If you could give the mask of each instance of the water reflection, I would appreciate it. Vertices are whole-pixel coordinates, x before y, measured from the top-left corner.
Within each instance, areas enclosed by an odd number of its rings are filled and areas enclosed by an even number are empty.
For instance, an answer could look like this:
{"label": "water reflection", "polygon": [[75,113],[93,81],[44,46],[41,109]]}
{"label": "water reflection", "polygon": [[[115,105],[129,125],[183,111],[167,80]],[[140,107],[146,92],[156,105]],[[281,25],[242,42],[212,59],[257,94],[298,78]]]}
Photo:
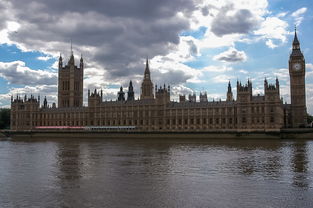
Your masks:
{"label": "water reflection", "polygon": [[304,187],[307,188],[309,184],[308,177],[308,157],[307,146],[306,141],[298,141],[300,142],[295,142],[292,147],[292,159],[291,159],[293,174],[293,185],[300,187]]}
{"label": "water reflection", "polygon": [[[259,140],[206,140],[184,139],[160,139],[156,140],[132,139],[79,139],[73,140],[59,139],[57,140],[38,141],[31,140],[0,143],[0,167],[4,167],[0,173],[0,207],[6,207],[9,201],[19,200],[13,206],[29,207],[33,204],[39,207],[253,207],[304,207],[308,204],[312,204],[313,158],[307,154],[313,151],[313,141]],[[29,181],[33,181],[36,176],[36,182],[29,185]],[[41,203],[38,198],[45,199]]]}
{"label": "water reflection", "polygon": [[59,177],[60,181],[60,185],[65,188],[69,183],[74,184],[76,184],[80,181],[78,181],[81,176],[80,167],[81,167],[80,156],[80,144],[79,144],[75,142],[74,143],[68,142],[61,142],[63,143],[58,143],[57,148],[57,162],[58,168],[60,172],[56,174],[58,179]]}

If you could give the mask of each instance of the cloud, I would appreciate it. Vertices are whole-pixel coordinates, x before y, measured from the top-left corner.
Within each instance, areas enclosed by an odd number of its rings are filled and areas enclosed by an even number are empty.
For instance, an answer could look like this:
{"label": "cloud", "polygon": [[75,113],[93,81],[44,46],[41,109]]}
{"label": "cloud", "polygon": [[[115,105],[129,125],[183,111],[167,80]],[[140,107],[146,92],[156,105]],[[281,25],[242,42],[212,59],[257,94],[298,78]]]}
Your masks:
{"label": "cloud", "polygon": [[308,112],[309,114],[313,115],[313,84],[307,84],[306,87],[306,94],[307,100],[306,100]]}
{"label": "cloud", "polygon": [[278,69],[273,72],[274,77],[277,77],[281,82],[281,80],[285,81],[289,81],[289,69],[285,68],[280,68],[282,69]]}
{"label": "cloud", "polygon": [[213,57],[214,60],[216,60],[224,62],[243,62],[247,60],[247,57],[244,51],[239,51],[236,49],[232,47],[228,49],[228,50],[221,53]]}
{"label": "cloud", "polygon": [[31,86],[27,85],[23,87],[11,88],[8,93],[2,94],[0,94],[0,103],[1,105],[6,107],[10,107],[10,97],[20,95],[18,96],[24,97],[24,94],[28,96],[33,95],[37,98],[38,95],[42,96],[41,97],[41,105],[43,102],[43,98],[46,96],[49,104],[52,105],[52,103],[57,103],[57,85],[43,85]]}
{"label": "cloud", "polygon": [[270,48],[273,49],[277,47],[279,46],[275,44],[274,45],[273,40],[269,39],[266,41],[266,45]]}
{"label": "cloud", "polygon": [[219,75],[212,78],[212,81],[215,83],[226,83],[230,80],[235,78],[234,76],[228,75],[222,74],[224,75]]}
{"label": "cloud", "polygon": [[172,92],[171,96],[173,100],[174,99],[178,100],[180,94],[181,95],[185,95],[192,94],[194,92],[191,88],[184,86],[186,85],[179,84],[181,85],[177,85],[171,88],[171,94]]}
{"label": "cloud", "polygon": [[32,85],[39,85],[43,84],[48,85],[55,85],[57,82],[57,75],[54,73],[42,70],[34,70],[27,67],[26,67],[24,62],[20,61],[16,61],[12,62],[0,62],[0,77],[4,78],[5,79],[11,84]]}
{"label": "cloud", "polygon": [[237,33],[240,34],[246,34],[248,33],[254,28],[258,25],[258,21],[256,17],[252,14],[250,10],[246,9],[240,9],[236,11],[231,11],[234,9],[232,5],[229,5],[222,8],[212,22],[212,26],[211,30],[215,35],[220,36]]}
{"label": "cloud", "polygon": [[246,70],[241,69],[241,70],[238,71],[243,74],[247,74],[250,73]]}
{"label": "cloud", "polygon": [[198,49],[195,43],[193,42],[195,41],[189,40],[188,39],[187,43],[189,46],[189,51],[191,56],[197,56],[198,54]]}
{"label": "cloud", "polygon": [[307,63],[306,66],[306,77],[312,77],[313,75],[313,64],[309,63]]}
{"label": "cloud", "polygon": [[43,56],[37,57],[37,59],[43,61],[47,61],[53,58],[54,57],[50,56],[46,55],[48,56]]}
{"label": "cloud", "polygon": [[[194,2],[189,0],[176,0],[170,1],[164,0],[149,2],[142,0],[125,1],[117,0],[95,1],[89,2],[69,0],[65,2],[60,0],[51,1],[11,0],[9,9],[20,26],[17,33],[9,34],[9,39],[14,42],[21,48],[25,50],[33,50],[42,51],[55,56],[60,52],[69,56],[69,44],[71,37],[73,41],[74,53],[82,52],[88,63],[94,63],[98,66],[96,70],[106,70],[106,80],[117,80],[123,77],[127,77],[133,74],[140,75],[142,69],[140,63],[146,56],[153,57],[157,55],[165,55],[176,46],[179,44],[179,33],[189,28],[189,21],[186,17],[189,13],[195,9]],[[191,55],[197,54],[197,47],[189,41]]]}
{"label": "cloud", "polygon": [[302,8],[301,8],[292,13],[291,16],[295,18],[295,23],[296,25],[300,25],[303,20],[304,17],[302,16],[306,13],[307,9],[308,8],[304,7]]}
{"label": "cloud", "polygon": [[285,21],[280,19],[280,18],[273,16],[275,17],[268,17],[262,22],[260,27],[258,30],[254,31],[254,34],[261,37],[261,39],[265,39],[266,41],[266,45],[270,48],[274,48],[278,46],[277,44],[274,44],[273,40],[279,41],[281,43],[285,43],[287,38],[287,35],[290,33],[287,31],[288,23]]}
{"label": "cloud", "polygon": [[212,65],[205,67],[201,69],[201,71],[206,72],[220,72],[218,73],[228,72],[233,70],[233,68],[228,66],[215,66]]}

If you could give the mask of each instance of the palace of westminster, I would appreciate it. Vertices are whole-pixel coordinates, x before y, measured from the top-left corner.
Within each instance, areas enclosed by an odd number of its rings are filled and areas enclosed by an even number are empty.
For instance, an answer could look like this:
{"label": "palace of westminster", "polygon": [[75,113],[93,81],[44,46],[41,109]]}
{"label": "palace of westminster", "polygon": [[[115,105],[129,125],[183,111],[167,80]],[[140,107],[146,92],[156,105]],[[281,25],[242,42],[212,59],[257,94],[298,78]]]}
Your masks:
{"label": "palace of westminster", "polygon": [[253,95],[251,80],[244,84],[237,81],[237,95],[236,100],[233,96],[231,84],[228,84],[227,97],[226,101],[208,101],[206,94],[200,94],[200,101],[196,100],[196,95],[189,95],[188,101],[184,95],[180,95],[179,102],[170,101],[170,86],[154,87],[150,76],[149,64],[147,60],[141,87],[140,99],[135,99],[133,87],[130,80],[126,98],[126,94],[121,87],[116,101],[103,101],[103,91],[88,91],[88,106],[83,106],[83,85],[84,63],[81,57],[79,67],[75,65],[73,53],[65,67],[61,55],[59,59],[58,82],[58,104],[48,105],[45,97],[42,106],[40,102],[40,97],[36,98],[34,96],[21,98],[22,97],[11,98],[11,130],[31,130],[39,127],[64,126],[77,127],[94,126],[105,127],[132,126],[141,131],[189,132],[222,131],[228,130],[239,131],[257,131],[278,130],[284,128],[296,128],[305,126],[307,118],[305,88],[305,60],[300,48],[300,44],[295,31],[292,49],[289,60],[290,90],[291,104],[284,104],[280,96],[280,86],[277,78],[275,84],[270,84],[265,78],[264,83],[264,95]]}

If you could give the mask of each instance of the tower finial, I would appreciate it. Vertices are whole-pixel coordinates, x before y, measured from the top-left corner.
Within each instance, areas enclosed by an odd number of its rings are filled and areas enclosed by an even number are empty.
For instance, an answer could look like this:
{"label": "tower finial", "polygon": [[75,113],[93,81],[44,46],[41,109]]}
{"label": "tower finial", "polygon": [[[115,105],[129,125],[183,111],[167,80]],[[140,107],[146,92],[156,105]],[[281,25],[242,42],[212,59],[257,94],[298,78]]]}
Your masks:
{"label": "tower finial", "polygon": [[71,55],[73,55],[72,40],[72,37],[70,41],[71,45]]}
{"label": "tower finial", "polygon": [[[299,45],[300,43],[297,36],[297,27],[295,24],[295,31],[294,36],[293,45]],[[299,47],[294,48],[297,49],[299,49]]]}

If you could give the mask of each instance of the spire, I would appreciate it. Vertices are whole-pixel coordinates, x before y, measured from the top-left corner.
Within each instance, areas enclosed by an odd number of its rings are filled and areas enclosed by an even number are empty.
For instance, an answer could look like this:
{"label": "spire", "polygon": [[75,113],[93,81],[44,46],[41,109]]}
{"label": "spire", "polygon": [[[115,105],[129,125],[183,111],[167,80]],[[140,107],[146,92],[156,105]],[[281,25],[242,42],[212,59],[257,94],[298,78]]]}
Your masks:
{"label": "spire", "polygon": [[294,39],[292,45],[292,52],[290,56],[291,57],[303,57],[303,55],[300,49],[300,43],[297,36],[297,29],[295,26],[295,30]]}
{"label": "spire", "polygon": [[130,79],[127,95],[127,100],[129,101],[130,100],[134,100],[134,94],[132,82]]}
{"label": "spire", "polygon": [[80,64],[80,69],[82,69],[84,67],[83,58],[82,54],[81,53]]}
{"label": "spire", "polygon": [[60,70],[63,66],[63,61],[61,53],[60,52],[59,63],[59,68]]}
{"label": "spire", "polygon": [[125,96],[124,98],[125,93],[123,92],[123,88],[121,85],[120,90],[118,93],[118,101],[125,101]]}
{"label": "spire", "polygon": [[297,29],[295,25],[295,33],[293,43],[293,45],[299,44],[297,45],[301,44],[300,43],[297,36]]}
{"label": "spire", "polygon": [[147,57],[146,60],[146,66],[144,74],[144,78],[147,79],[145,78],[150,79],[150,75],[149,62]]}
{"label": "spire", "polygon": [[71,55],[69,60],[68,65],[74,65],[74,58],[72,46],[72,38],[71,40]]}
{"label": "spire", "polygon": [[46,108],[47,106],[47,101],[46,96],[45,96],[43,104],[44,106],[42,107]]}
{"label": "spire", "polygon": [[232,92],[231,91],[231,84],[229,80],[228,87],[228,93]]}
{"label": "spire", "polygon": [[71,38],[71,55],[73,55],[72,40]]}
{"label": "spire", "polygon": [[147,57],[146,62],[146,67],[144,73],[144,77],[143,81],[141,85],[141,92],[140,99],[154,99],[153,90],[153,84],[151,80],[150,75],[149,62]]}
{"label": "spire", "polygon": [[276,78],[276,88],[280,87],[279,86],[279,81],[277,76]]}

